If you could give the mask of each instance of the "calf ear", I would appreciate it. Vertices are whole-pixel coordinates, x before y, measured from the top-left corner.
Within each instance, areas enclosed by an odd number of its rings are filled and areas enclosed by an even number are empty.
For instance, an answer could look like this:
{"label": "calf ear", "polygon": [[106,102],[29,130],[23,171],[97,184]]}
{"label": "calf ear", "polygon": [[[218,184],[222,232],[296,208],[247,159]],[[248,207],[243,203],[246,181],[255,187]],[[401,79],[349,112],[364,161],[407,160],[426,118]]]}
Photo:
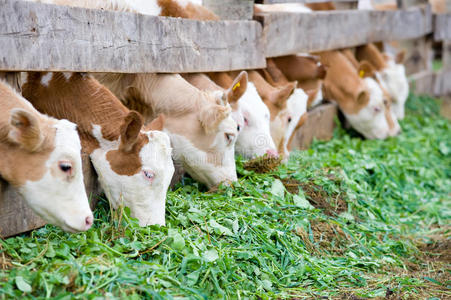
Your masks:
{"label": "calf ear", "polygon": [[165,120],[165,118],[164,114],[160,114],[158,117],[153,120],[152,121],[148,126],[149,130],[153,130],[162,131],[164,126]]}
{"label": "calf ear", "polygon": [[361,106],[366,106],[369,101],[370,97],[368,92],[366,91],[361,91],[357,96],[356,100],[358,105]]}
{"label": "calf ear", "polygon": [[141,129],[143,125],[143,119],[140,114],[135,111],[130,111],[126,117],[125,117],[123,122],[120,128],[120,132],[121,142],[119,148],[121,150],[127,152],[131,151],[137,140]]}
{"label": "calf ear", "polygon": [[224,120],[230,113],[230,107],[227,107],[219,105],[210,105],[201,109],[199,116],[199,120],[206,133],[208,134],[214,131],[222,120]]}
{"label": "calf ear", "polygon": [[376,68],[369,62],[365,60],[364,60],[360,62],[358,70],[358,74],[360,78],[374,77]]}
{"label": "calf ear", "polygon": [[226,97],[228,102],[232,105],[237,102],[242,96],[245,92],[247,88],[248,79],[248,75],[246,71],[242,71],[235,79],[232,84],[230,88],[226,91]]}
{"label": "calf ear", "polygon": [[288,83],[284,86],[279,89],[275,105],[281,108],[285,107],[286,103],[286,102],[291,94],[292,94],[297,85],[297,81],[293,81],[295,82],[290,82]]}
{"label": "calf ear", "polygon": [[396,56],[395,61],[398,64],[403,64],[405,60],[406,52],[407,51],[403,50],[399,52],[398,52]]}
{"label": "calf ear", "polygon": [[8,139],[12,142],[19,145],[24,149],[31,152],[34,152],[38,150],[42,144],[44,139],[37,116],[25,110],[19,108],[11,109],[10,116],[10,125],[11,127],[8,135]]}

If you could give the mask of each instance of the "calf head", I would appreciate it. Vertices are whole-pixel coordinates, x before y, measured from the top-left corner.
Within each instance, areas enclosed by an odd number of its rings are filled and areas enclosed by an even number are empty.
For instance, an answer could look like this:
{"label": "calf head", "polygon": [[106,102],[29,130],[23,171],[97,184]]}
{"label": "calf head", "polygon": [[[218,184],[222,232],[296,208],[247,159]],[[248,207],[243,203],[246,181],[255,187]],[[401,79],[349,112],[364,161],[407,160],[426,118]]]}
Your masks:
{"label": "calf head", "polygon": [[375,75],[381,85],[389,94],[393,100],[392,109],[398,119],[404,119],[404,106],[408,96],[409,91],[409,87],[404,65],[403,64],[405,52],[400,52],[394,59],[388,55],[382,54],[374,44],[369,44],[367,45],[356,48],[356,58],[361,61],[365,60],[372,64],[375,69]]}
{"label": "calf head", "polygon": [[292,117],[289,110],[287,108],[287,101],[288,99],[295,89],[297,84],[296,82],[289,82],[278,87],[273,87],[256,71],[250,71],[249,75],[250,79],[255,85],[257,90],[263,101],[270,111],[270,127],[271,135],[279,153],[288,154],[284,152],[284,139],[288,126],[292,122]]}
{"label": "calf head", "polygon": [[354,128],[368,139],[384,139],[390,136],[394,136],[398,134],[400,130],[399,125],[391,110],[391,101],[389,96],[381,87],[374,78],[374,68],[367,61],[361,62],[358,70],[355,69],[350,61],[341,53],[337,51],[334,51],[321,54],[322,59],[328,66],[328,72],[324,84],[324,91],[327,98],[336,101],[346,118]]}
{"label": "calf head", "polygon": [[22,88],[24,95],[42,112],[60,118],[67,118],[77,123],[84,151],[89,154],[93,165],[97,172],[100,184],[113,208],[123,205],[130,208],[131,216],[137,218],[141,226],[153,224],[165,225],[165,206],[166,192],[174,171],[169,138],[165,133],[161,131],[164,121],[162,115],[148,126],[144,128],[142,118],[137,112],[128,110],[113,94],[90,75],[75,73],[71,74],[51,73],[44,74],[36,73],[28,76],[27,81]]}
{"label": "calf head", "polygon": [[[270,133],[270,115],[268,107],[264,104],[256,89],[255,85],[251,82],[247,82],[245,89],[238,102],[243,121],[235,147],[236,153],[248,159],[264,155],[277,156],[278,154]],[[243,72],[241,72],[234,81],[232,76],[226,73],[210,73],[209,76],[219,85],[229,90],[234,88],[238,79]]]}
{"label": "calf head", "polygon": [[76,232],[88,230],[93,222],[93,217],[83,183],[80,140],[74,124],[65,120],[57,120],[40,114],[24,99],[5,84],[0,81],[0,100],[2,104],[2,111],[0,115],[0,151],[3,157],[0,161],[0,175],[19,191],[28,205],[40,216],[46,221],[69,232]]}
{"label": "calf head", "polygon": [[208,93],[199,91],[200,97],[204,98],[202,105],[193,111],[179,115],[174,115],[168,114],[165,130],[170,136],[174,151],[174,159],[195,179],[205,184],[210,188],[216,186],[222,182],[229,182],[237,180],[234,156],[234,147],[238,133],[238,124],[232,119],[230,105],[222,103],[214,96]]}

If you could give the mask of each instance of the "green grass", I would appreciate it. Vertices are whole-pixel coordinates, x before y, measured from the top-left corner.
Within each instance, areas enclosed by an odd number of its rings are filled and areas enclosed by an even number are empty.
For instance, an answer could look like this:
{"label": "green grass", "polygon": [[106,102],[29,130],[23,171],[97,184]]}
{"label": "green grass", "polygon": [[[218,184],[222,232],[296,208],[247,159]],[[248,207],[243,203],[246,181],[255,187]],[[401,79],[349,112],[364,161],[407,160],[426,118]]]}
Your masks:
{"label": "green grass", "polygon": [[[334,298],[353,299],[394,295],[403,299],[451,298],[450,264],[446,245],[450,245],[451,193],[451,123],[438,115],[438,102],[430,98],[411,96],[407,104],[409,113],[402,123],[403,135],[383,141],[364,141],[338,127],[330,142],[315,142],[310,150],[295,153],[287,165],[279,168],[271,174],[257,174],[244,170],[242,162],[238,160],[239,181],[231,187],[223,187],[214,193],[206,193],[204,189],[188,179],[167,196],[167,227],[152,226],[141,228],[128,216],[127,211],[110,213],[106,201],[102,200],[95,214],[96,220],[94,228],[85,233],[70,235],[51,225],[24,235],[0,241],[0,298],[47,298],[68,299],[72,298],[93,299],[97,297],[138,299],[143,297],[159,299],[212,299],[221,298],[238,299],[309,298],[323,296]],[[315,200],[330,205],[328,210],[313,208],[307,200]],[[295,184],[293,193],[289,193],[280,182],[289,179]],[[296,187],[296,182],[301,182],[300,189]]]}

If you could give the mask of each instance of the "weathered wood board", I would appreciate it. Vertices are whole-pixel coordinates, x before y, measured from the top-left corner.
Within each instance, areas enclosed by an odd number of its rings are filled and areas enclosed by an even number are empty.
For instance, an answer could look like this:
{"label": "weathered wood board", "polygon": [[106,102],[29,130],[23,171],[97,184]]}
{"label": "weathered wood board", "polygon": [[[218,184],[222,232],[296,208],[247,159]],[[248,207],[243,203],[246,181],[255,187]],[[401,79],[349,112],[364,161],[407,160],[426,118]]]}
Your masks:
{"label": "weathered wood board", "polygon": [[446,13],[448,14],[438,14],[434,15],[434,38],[436,41],[440,41],[444,40],[451,41],[451,13]]}
{"label": "weathered wood board", "polygon": [[327,103],[314,108],[308,112],[308,119],[296,133],[296,135],[293,139],[291,145],[290,144],[292,150],[301,149],[308,149],[313,140],[313,139],[322,140],[330,140],[333,136],[333,131],[335,127],[335,121],[334,119],[337,114],[337,105],[333,103]]}
{"label": "weathered wood board", "polygon": [[[0,236],[4,238],[22,233],[44,226],[45,222],[40,217],[35,214],[18,193],[17,191],[0,178]],[[100,190],[96,176],[88,156],[84,154],[82,157],[83,159],[83,164],[84,180],[87,193],[90,200],[92,209],[95,205],[96,201],[96,196],[100,195]]]}
{"label": "weathered wood board", "polygon": [[435,97],[446,96],[451,95],[451,70],[442,69],[441,71],[435,72],[426,71],[415,74],[410,77],[410,84],[413,92],[419,94],[425,94],[430,95]]}
{"label": "weathered wood board", "polygon": [[432,39],[427,37],[419,37],[421,38],[399,41],[400,48],[406,51],[404,63],[407,75],[415,74],[424,71],[428,71],[432,69],[433,52],[432,45]]}
{"label": "weathered wood board", "polygon": [[264,13],[256,15],[256,19],[263,23],[263,34],[266,41],[266,57],[273,57],[287,55],[302,52],[311,52],[329,50],[355,46],[371,42],[410,39],[420,37],[432,32],[432,18],[431,11],[429,6],[409,8],[405,10],[385,11],[354,10],[348,11],[320,11],[312,13]]}
{"label": "weathered wood board", "polygon": [[266,62],[262,51],[264,44],[259,23],[254,21],[224,21],[212,22],[150,16],[138,14],[60,6],[13,0],[0,0],[0,70],[17,71],[28,70],[47,71],[116,72],[130,73],[145,72],[196,72],[262,68]]}
{"label": "weathered wood board", "polygon": [[253,8],[254,0],[203,0],[202,5],[206,7],[212,11],[216,14],[223,20],[252,20],[253,14]]}

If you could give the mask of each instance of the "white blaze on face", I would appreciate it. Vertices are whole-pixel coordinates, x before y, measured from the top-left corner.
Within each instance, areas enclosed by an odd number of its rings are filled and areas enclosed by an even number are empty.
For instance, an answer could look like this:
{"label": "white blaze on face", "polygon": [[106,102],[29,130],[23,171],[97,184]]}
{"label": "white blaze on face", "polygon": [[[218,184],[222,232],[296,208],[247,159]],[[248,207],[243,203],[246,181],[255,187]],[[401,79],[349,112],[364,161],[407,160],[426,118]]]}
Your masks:
{"label": "white blaze on face", "polygon": [[288,149],[288,142],[301,118],[307,111],[308,96],[302,89],[296,88],[291,96],[287,99],[287,108],[288,112],[291,117],[291,121],[288,124],[285,135],[284,140],[284,147],[285,157],[287,158],[289,154]]}
{"label": "white blaze on face", "polygon": [[235,146],[237,154],[241,155],[245,158],[252,158],[260,156],[272,151],[276,153],[276,148],[270,132],[270,114],[269,110],[262,100],[257,91],[255,85],[249,81],[246,91],[240,99],[238,103],[242,113],[244,122],[240,132]]}
{"label": "white blaze on face", "polygon": [[384,139],[390,136],[394,136],[398,134],[400,130],[399,124],[395,115],[390,111],[391,116],[394,123],[394,127],[390,129],[385,114],[384,95],[382,90],[376,81],[371,78],[364,78],[370,94],[370,102],[356,114],[344,114],[345,116],[352,126],[356,130],[369,139]]}
{"label": "white blaze on face", "polygon": [[[174,172],[174,167],[171,156],[172,152],[168,135],[163,132],[157,131],[140,132],[148,136],[149,142],[141,148],[139,155],[141,160],[142,167],[140,172],[131,176],[124,175],[120,175],[113,171],[106,156],[109,151],[118,149],[120,141],[108,141],[102,138],[101,129],[98,125],[94,125],[93,134],[99,142],[101,147],[95,150],[91,155],[92,162],[96,170],[102,187],[108,199],[114,208],[123,205],[130,208],[131,216],[138,219],[140,226],[144,226],[156,224],[165,225],[165,206],[167,190]],[[150,181],[147,176],[153,177]]]}
{"label": "white blaze on face", "polygon": [[[232,182],[237,180],[235,160],[235,145],[238,133],[237,130],[237,124],[230,115],[219,124],[216,136],[210,148],[215,149],[213,153],[208,153],[197,148],[184,136],[169,132],[174,150],[174,158],[177,162],[182,164],[184,169],[196,180],[205,184],[210,188],[218,185],[223,182]],[[225,133],[231,133],[235,136],[229,141],[225,138]]]}
{"label": "white blaze on face", "polygon": [[409,86],[406,74],[404,65],[395,63],[394,60],[389,60],[386,68],[381,71],[376,73],[376,75],[384,88],[385,88],[392,98],[393,100],[392,109],[397,118],[400,120],[404,118],[405,112],[404,106],[408,96],[409,90]]}
{"label": "white blaze on face", "polygon": [[[64,230],[70,232],[84,231],[90,228],[93,222],[93,218],[86,193],[83,181],[80,140],[76,130],[75,124],[65,120],[58,120],[54,126],[56,128],[55,143],[55,147],[46,163],[46,172],[42,179],[38,181],[28,181],[18,190],[33,210],[45,220],[50,223],[59,226]],[[60,166],[70,166],[70,171],[64,172]]]}

